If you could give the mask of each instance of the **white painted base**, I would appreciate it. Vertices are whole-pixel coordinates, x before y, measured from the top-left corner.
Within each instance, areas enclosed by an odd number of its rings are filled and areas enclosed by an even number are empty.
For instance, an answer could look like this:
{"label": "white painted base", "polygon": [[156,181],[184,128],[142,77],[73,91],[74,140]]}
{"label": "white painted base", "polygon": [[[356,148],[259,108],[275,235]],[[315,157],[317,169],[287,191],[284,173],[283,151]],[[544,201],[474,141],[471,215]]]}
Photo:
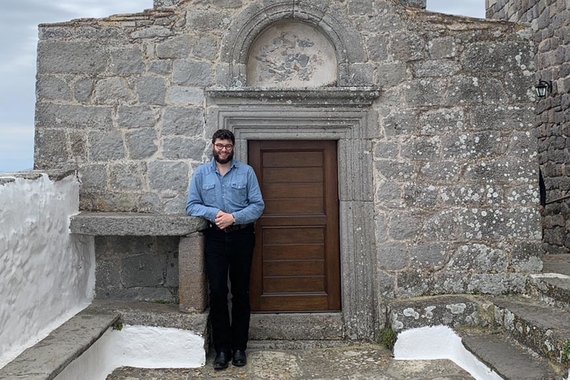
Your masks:
{"label": "white painted base", "polygon": [[446,326],[433,326],[407,330],[399,333],[398,338],[394,347],[394,358],[397,360],[426,360],[447,359],[452,361],[472,375],[476,380],[501,380],[502,378],[480,361],[464,347],[459,336],[454,333],[452,329]]}
{"label": "white painted base", "polygon": [[103,380],[118,367],[128,366],[142,368],[196,368],[204,365],[206,360],[204,346],[204,338],[186,330],[170,328],[125,325],[122,330],[109,330],[84,353],[64,369],[54,380]]}

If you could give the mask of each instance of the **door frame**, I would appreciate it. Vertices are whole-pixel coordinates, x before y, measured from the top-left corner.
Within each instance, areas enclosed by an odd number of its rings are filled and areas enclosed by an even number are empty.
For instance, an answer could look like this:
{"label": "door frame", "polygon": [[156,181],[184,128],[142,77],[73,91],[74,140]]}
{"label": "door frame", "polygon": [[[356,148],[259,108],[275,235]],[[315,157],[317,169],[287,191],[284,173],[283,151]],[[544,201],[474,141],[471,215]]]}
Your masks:
{"label": "door frame", "polygon": [[374,214],[374,199],[372,147],[374,139],[379,138],[377,113],[369,107],[378,94],[373,92],[361,92],[359,97],[352,92],[343,91],[325,96],[318,92],[301,94],[299,98],[289,99],[289,94],[268,98],[266,93],[254,90],[240,90],[239,94],[228,91],[211,90],[207,94],[207,122],[206,135],[210,135],[219,128],[225,128],[233,131],[236,138],[236,159],[247,163],[248,151],[248,140],[337,140],[339,207],[340,262],[341,270],[341,313],[345,336],[351,339],[374,339],[379,326],[385,322],[377,296],[378,276],[376,256],[376,228]]}

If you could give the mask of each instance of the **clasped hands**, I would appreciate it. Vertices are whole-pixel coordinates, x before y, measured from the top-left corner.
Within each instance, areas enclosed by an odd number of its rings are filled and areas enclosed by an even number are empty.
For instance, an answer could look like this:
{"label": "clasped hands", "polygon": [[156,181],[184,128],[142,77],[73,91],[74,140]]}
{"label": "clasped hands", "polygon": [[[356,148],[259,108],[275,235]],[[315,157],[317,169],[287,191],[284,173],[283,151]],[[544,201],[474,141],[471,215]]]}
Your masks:
{"label": "clasped hands", "polygon": [[234,224],[235,220],[234,216],[230,213],[227,213],[220,210],[216,215],[215,222],[217,227],[221,229],[224,229]]}

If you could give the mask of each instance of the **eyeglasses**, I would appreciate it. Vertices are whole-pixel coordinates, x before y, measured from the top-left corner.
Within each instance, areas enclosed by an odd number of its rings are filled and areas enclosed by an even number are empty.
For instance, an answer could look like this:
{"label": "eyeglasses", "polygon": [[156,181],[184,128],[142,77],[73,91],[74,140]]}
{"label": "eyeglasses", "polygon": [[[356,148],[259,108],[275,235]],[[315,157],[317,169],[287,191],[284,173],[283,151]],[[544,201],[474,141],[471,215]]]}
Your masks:
{"label": "eyeglasses", "polygon": [[224,144],[216,143],[214,145],[217,150],[221,150],[225,148],[225,149],[229,151],[233,149],[233,144]]}

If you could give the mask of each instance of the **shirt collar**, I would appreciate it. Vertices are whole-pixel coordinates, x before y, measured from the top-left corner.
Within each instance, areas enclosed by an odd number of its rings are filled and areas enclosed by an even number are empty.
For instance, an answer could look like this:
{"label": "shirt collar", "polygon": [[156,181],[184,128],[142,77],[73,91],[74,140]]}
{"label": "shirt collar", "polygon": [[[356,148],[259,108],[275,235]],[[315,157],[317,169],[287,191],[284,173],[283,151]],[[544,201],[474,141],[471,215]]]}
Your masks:
{"label": "shirt collar", "polygon": [[[232,159],[230,166],[230,170],[233,168],[237,168],[239,165],[239,161],[235,160],[237,159]],[[212,158],[211,163],[210,161],[211,169],[216,172],[217,170],[217,168],[215,158]]]}

